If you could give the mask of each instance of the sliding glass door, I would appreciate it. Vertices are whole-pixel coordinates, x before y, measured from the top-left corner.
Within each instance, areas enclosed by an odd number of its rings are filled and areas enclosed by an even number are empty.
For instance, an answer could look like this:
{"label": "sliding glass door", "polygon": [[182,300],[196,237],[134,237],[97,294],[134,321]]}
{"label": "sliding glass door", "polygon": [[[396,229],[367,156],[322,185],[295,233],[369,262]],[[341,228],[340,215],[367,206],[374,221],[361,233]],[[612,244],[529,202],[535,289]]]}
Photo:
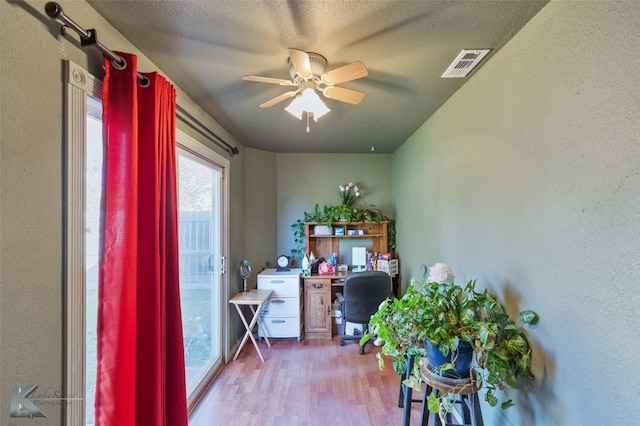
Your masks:
{"label": "sliding glass door", "polygon": [[[222,363],[222,314],[224,258],[224,216],[223,212],[224,198],[224,168],[215,162],[213,158],[191,150],[179,140],[178,155],[179,242],[181,297],[183,327],[184,333],[187,391],[190,405]],[[178,138],[184,141],[185,135]]]}
{"label": "sliding glass door", "polygon": [[84,222],[85,274],[84,278],[85,286],[85,381],[85,403],[86,425],[94,425],[94,400],[96,385],[97,357],[97,331],[98,291],[98,271],[101,207],[103,152],[102,129],[102,101],[88,95],[87,99],[85,161],[85,201]]}
{"label": "sliding glass door", "polygon": [[[100,232],[103,161],[101,82],[76,64],[67,62],[67,168],[66,221],[67,237],[66,246],[65,341],[65,389],[68,394],[78,396],[78,401],[74,400],[64,406],[65,426],[94,425],[93,407],[96,379],[96,331],[98,299],[98,260]],[[210,379],[222,365],[224,318],[226,318],[224,260],[228,245],[226,228],[229,161],[179,130],[176,133],[178,161],[179,234],[181,297],[188,400],[190,408]]]}
{"label": "sliding glass door", "polygon": [[[190,405],[222,362],[222,309],[223,235],[223,218],[222,209],[224,197],[223,172],[222,167],[179,146],[177,150],[178,157],[179,240],[181,297],[187,385],[187,395]],[[85,312],[85,339],[86,343],[85,370],[85,412],[86,424],[93,424],[93,407],[96,372],[96,336],[98,265],[98,254],[102,165],[101,104],[99,99],[87,97],[85,177]]]}

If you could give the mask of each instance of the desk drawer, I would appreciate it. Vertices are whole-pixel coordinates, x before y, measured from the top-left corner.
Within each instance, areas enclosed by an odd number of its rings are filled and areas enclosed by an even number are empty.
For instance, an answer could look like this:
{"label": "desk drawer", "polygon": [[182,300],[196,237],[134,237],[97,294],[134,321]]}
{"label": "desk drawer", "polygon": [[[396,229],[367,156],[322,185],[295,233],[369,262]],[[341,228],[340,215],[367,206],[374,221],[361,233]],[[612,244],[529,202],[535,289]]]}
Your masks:
{"label": "desk drawer", "polygon": [[295,337],[299,338],[301,334],[301,322],[299,317],[284,317],[280,318],[270,317],[263,317],[261,322],[267,336],[276,338],[281,337]]}
{"label": "desk drawer", "polygon": [[281,317],[294,316],[298,317],[300,314],[300,304],[299,297],[275,297],[271,296],[263,308],[262,313],[263,317]]}
{"label": "desk drawer", "polygon": [[331,279],[327,278],[308,278],[304,280],[304,285],[305,291],[321,291],[330,293],[331,289]]}
{"label": "desk drawer", "polygon": [[292,277],[288,277],[258,276],[258,283],[257,285],[259,289],[267,289],[273,291],[272,297],[274,296],[278,297],[297,296],[299,292],[300,284],[300,278],[296,276]]}

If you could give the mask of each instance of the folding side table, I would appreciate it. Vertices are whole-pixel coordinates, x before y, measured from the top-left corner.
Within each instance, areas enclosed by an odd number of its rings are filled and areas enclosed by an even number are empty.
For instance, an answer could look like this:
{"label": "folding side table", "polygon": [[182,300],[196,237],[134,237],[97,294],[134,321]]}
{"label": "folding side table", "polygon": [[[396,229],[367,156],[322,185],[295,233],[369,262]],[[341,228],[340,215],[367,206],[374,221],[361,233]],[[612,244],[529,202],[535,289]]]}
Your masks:
{"label": "folding side table", "polygon": [[[266,301],[272,295],[272,290],[252,290],[245,292],[239,292],[230,299],[230,303],[235,306],[246,329],[244,336],[233,359],[235,361],[246,342],[250,338],[261,360],[264,362],[264,359],[252,332],[253,327],[257,323],[261,330],[267,344],[270,348],[270,343],[259,320],[261,310]],[[241,305],[249,306],[252,313],[252,318],[248,323],[241,309]]]}

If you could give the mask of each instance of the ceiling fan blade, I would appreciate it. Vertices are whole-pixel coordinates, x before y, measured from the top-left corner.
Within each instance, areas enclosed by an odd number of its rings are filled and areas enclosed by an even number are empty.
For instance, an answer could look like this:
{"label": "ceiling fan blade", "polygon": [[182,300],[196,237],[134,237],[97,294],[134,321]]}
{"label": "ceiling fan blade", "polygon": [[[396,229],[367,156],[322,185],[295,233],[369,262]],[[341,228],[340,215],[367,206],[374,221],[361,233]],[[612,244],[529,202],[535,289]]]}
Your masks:
{"label": "ceiling fan blade", "polygon": [[298,91],[290,91],[280,95],[260,105],[260,107],[265,108],[270,107],[276,104],[294,96],[298,93],[299,89]]}
{"label": "ceiling fan blade", "polygon": [[250,81],[265,83],[277,84],[282,85],[287,85],[296,86],[294,85],[296,84],[289,80],[279,79],[275,78],[263,77],[257,76],[247,75],[243,77],[243,80]]}
{"label": "ceiling fan blade", "polygon": [[364,93],[357,91],[340,87],[329,86],[323,89],[324,95],[328,98],[344,102],[351,104],[356,105],[363,99]]}
{"label": "ceiling fan blade", "polygon": [[322,81],[328,84],[338,84],[368,76],[368,72],[364,64],[360,60],[327,72],[322,75]]}
{"label": "ceiling fan blade", "polygon": [[288,50],[291,62],[296,71],[300,75],[304,78],[308,78],[312,76],[311,65],[308,53],[304,51],[297,49],[290,48]]}

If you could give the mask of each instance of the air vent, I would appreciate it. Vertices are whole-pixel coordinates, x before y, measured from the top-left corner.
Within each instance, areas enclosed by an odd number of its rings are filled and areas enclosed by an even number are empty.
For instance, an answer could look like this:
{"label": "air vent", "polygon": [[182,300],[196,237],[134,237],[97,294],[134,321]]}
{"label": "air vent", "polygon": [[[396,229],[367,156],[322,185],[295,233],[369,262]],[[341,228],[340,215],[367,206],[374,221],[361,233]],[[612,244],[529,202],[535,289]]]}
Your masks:
{"label": "air vent", "polygon": [[443,74],[441,78],[461,78],[466,77],[471,70],[492,50],[490,49],[480,49],[478,50],[462,50],[460,54],[456,58]]}

